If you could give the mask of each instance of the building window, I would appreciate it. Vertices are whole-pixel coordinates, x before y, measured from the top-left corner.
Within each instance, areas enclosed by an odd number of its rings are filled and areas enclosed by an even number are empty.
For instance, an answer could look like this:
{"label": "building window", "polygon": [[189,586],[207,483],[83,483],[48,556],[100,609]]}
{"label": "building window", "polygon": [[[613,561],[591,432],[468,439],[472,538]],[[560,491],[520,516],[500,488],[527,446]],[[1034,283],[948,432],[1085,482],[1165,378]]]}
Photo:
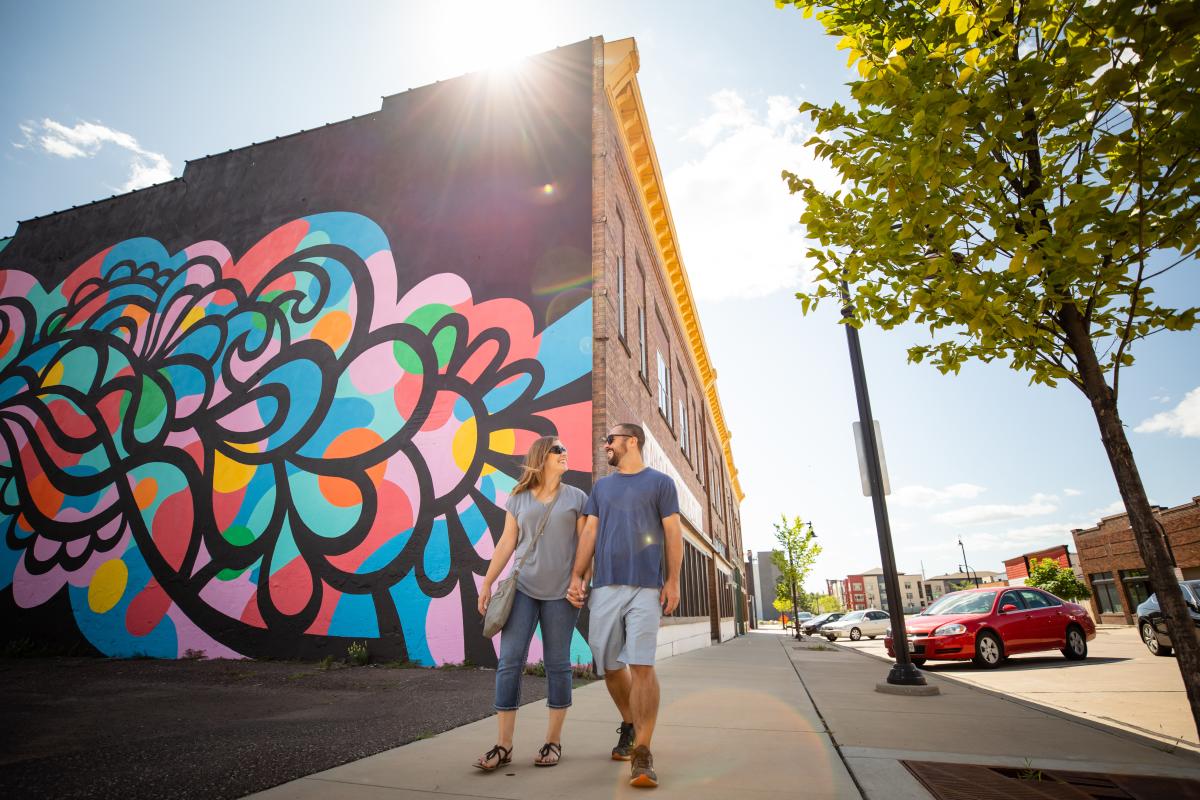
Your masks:
{"label": "building window", "polygon": [[646,324],[644,308],[639,306],[638,311],[639,362],[639,372],[643,380],[646,380],[648,376],[648,355],[646,341]]}
{"label": "building window", "polygon": [[621,340],[624,341],[627,335],[626,316],[626,291],[625,264],[623,256],[618,256],[617,267],[617,287],[618,333]]}
{"label": "building window", "polygon": [[1148,577],[1145,569],[1136,569],[1134,570],[1120,570],[1120,577],[1125,586],[1126,592],[1131,604],[1131,609],[1135,608],[1147,599],[1152,592],[1150,586]]}
{"label": "building window", "polygon": [[669,367],[661,352],[657,352],[658,382],[658,406],[669,424],[673,425],[672,414],[671,376]]}
{"label": "building window", "polygon": [[[688,541],[684,540],[684,556],[681,570],[680,603],[673,616],[678,617],[701,617],[709,615],[708,567],[708,558]],[[768,600],[773,601],[773,597]]]}
{"label": "building window", "polygon": [[690,435],[688,406],[686,396],[686,382],[683,387],[685,396],[680,398],[679,403],[679,420],[680,428],[678,436],[682,452],[690,458]]}
{"label": "building window", "polygon": [[1101,614],[1116,614],[1122,611],[1115,587],[1112,572],[1092,573],[1089,577],[1099,610]]}

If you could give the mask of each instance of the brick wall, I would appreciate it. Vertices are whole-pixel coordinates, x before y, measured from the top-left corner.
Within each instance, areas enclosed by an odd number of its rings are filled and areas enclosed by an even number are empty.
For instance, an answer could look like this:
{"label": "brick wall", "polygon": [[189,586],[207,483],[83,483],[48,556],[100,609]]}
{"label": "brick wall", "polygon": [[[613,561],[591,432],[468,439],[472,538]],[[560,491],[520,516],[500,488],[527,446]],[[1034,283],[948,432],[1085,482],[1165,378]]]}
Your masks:
{"label": "brick wall", "polygon": [[[1072,532],[1082,571],[1093,592],[1092,606],[1094,614],[1103,622],[1133,624],[1136,604],[1126,581],[1122,580],[1120,573],[1146,569],[1139,552],[1126,513],[1103,518],[1096,527]],[[1182,571],[1185,578],[1200,578],[1200,497],[1194,497],[1191,502],[1171,508],[1155,507],[1154,515],[1163,528],[1177,565]],[[1115,613],[1101,613],[1092,576],[1111,573],[1120,607]]]}
{"label": "brick wall", "polygon": [[[597,439],[612,425],[627,421],[640,422],[677,474],[686,528],[707,554],[723,558],[722,570],[738,569],[737,558],[743,551],[738,507],[733,498],[732,483],[686,337],[678,319],[665,268],[661,263],[642,204],[639,186],[622,140],[618,119],[600,92],[594,122],[596,129],[594,244],[595,328],[594,359],[594,425]],[[669,414],[660,409],[660,355],[670,375]],[[598,448],[594,464],[597,479],[611,471]],[[715,563],[709,573],[710,597],[718,598],[718,577]],[[644,325],[645,358],[641,334]]]}

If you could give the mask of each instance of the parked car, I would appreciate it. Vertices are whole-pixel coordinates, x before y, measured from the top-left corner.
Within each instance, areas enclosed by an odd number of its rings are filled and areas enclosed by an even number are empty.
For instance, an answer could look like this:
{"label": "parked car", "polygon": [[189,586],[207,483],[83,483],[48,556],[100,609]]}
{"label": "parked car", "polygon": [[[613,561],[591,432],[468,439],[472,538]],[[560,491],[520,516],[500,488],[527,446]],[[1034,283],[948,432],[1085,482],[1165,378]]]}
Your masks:
{"label": "parked car", "polygon": [[[980,668],[995,668],[1011,654],[1058,649],[1068,660],[1083,660],[1088,654],[1087,642],[1095,638],[1095,625],[1085,608],[1033,587],[1015,587],[1007,589],[984,588],[964,590],[945,595],[907,622],[908,645],[914,665],[921,666],[929,660],[971,660]],[[890,634],[884,639],[888,654],[895,658],[894,644]]]}
{"label": "parked car", "polygon": [[[1149,598],[1141,603],[1136,610],[1138,630],[1142,640],[1153,655],[1160,656],[1170,656],[1173,650],[1165,619],[1159,606],[1156,595],[1152,594]],[[1184,581],[1179,584],[1183,592],[1184,598],[1188,605],[1189,613],[1196,627],[1200,630],[1200,580]]]}
{"label": "parked car", "polygon": [[809,635],[815,634],[821,626],[825,624],[835,622],[843,616],[845,612],[827,612],[802,623],[801,628],[802,633]]}
{"label": "parked car", "polygon": [[849,612],[836,621],[822,625],[818,632],[830,641],[834,641],[839,638],[846,637],[853,641],[858,641],[864,636],[873,639],[890,631],[891,622],[888,613],[878,609],[868,609]]}

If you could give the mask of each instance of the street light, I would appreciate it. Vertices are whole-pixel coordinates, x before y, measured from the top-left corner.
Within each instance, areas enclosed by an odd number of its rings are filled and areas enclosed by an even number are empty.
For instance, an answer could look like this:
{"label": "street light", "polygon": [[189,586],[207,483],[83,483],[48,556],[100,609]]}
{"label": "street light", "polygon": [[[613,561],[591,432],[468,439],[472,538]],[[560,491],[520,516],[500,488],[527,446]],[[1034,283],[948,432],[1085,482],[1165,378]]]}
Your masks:
{"label": "street light", "polygon": [[892,623],[893,648],[897,658],[887,677],[887,684],[906,686],[926,686],[927,682],[922,673],[913,666],[909,652],[898,577],[884,494],[884,486],[874,426],[857,328],[848,321],[854,318],[848,284],[843,280],[840,287],[843,303],[842,315],[847,321],[844,325],[846,331],[870,487],[888,601],[888,608]]}
{"label": "street light", "polygon": [[[962,552],[964,570],[968,580],[972,580],[972,572],[967,561],[964,546],[960,535],[958,539],[958,543]],[[980,584],[980,579],[977,572],[976,572],[973,579],[976,586],[978,588]]]}

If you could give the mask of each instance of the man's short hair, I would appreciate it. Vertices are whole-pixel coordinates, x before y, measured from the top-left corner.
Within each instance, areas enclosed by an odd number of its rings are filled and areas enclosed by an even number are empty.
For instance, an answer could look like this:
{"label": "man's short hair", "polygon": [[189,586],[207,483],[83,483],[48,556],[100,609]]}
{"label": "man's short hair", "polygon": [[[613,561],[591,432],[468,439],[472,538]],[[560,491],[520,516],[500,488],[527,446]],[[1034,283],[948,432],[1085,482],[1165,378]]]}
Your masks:
{"label": "man's short hair", "polygon": [[639,425],[632,423],[619,423],[616,427],[623,433],[632,437],[637,441],[639,452],[644,451],[645,437],[645,433],[643,428]]}

